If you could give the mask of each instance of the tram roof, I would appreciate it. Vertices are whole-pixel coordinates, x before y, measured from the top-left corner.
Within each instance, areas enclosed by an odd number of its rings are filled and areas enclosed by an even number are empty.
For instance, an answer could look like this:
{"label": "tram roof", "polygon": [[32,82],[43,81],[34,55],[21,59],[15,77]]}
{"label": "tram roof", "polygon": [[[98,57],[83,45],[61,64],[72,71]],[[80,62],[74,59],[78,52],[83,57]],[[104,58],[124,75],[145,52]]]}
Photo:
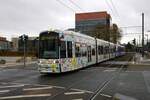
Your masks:
{"label": "tram roof", "polygon": [[[40,33],[49,32],[55,32],[59,34],[63,33],[66,34],[70,35],[69,34],[71,35],[72,34],[80,37],[92,39],[96,39],[93,37],[89,36],[85,34],[80,33],[78,32],[70,31],[66,30],[68,31],[55,30],[49,30],[51,31],[46,30],[48,31],[44,31]],[[117,45],[123,47],[125,47],[119,44],[115,44],[111,42],[106,41],[101,39],[97,39],[97,40],[102,42],[109,43],[112,45]]]}

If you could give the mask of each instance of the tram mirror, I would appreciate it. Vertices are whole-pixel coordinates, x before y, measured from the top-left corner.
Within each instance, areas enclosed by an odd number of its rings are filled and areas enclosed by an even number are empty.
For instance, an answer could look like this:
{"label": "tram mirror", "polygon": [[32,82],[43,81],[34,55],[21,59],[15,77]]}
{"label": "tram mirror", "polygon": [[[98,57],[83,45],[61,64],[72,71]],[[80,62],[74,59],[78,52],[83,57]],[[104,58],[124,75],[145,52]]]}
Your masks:
{"label": "tram mirror", "polygon": [[64,35],[62,35],[61,34],[60,39],[64,39]]}
{"label": "tram mirror", "polygon": [[61,46],[61,41],[62,40],[58,39],[58,46]]}

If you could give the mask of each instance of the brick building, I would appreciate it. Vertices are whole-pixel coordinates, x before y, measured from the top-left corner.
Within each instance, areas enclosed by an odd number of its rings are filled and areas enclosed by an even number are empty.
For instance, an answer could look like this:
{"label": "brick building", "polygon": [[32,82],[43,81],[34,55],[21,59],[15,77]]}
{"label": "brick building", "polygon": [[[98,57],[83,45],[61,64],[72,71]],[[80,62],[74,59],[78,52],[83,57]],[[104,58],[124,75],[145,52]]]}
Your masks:
{"label": "brick building", "polygon": [[7,51],[12,49],[11,46],[12,48],[11,42],[7,41],[8,40],[4,37],[0,37],[0,50],[2,50]]}
{"label": "brick building", "polygon": [[92,36],[93,36],[93,32],[94,33],[93,31],[97,28],[95,27],[101,27],[102,30],[100,30],[104,33],[103,31],[107,31],[105,32],[109,31],[111,24],[111,17],[109,13],[108,15],[108,13],[104,11],[105,12],[97,12],[81,13],[76,13],[75,18],[75,30],[80,32],[84,34],[86,34]]}

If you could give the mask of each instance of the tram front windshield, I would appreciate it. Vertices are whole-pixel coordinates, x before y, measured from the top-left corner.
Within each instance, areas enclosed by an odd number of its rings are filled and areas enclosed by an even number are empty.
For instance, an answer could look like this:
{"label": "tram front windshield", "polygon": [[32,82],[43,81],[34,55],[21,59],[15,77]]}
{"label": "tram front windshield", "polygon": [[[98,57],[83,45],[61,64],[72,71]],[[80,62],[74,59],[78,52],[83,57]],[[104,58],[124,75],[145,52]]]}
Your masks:
{"label": "tram front windshield", "polygon": [[40,35],[40,42],[39,40],[40,44],[39,47],[40,45],[39,52],[39,58],[44,59],[58,59],[59,57],[59,55],[58,50],[59,52],[58,47],[58,34],[53,32],[49,33],[47,32],[46,34],[46,32]]}

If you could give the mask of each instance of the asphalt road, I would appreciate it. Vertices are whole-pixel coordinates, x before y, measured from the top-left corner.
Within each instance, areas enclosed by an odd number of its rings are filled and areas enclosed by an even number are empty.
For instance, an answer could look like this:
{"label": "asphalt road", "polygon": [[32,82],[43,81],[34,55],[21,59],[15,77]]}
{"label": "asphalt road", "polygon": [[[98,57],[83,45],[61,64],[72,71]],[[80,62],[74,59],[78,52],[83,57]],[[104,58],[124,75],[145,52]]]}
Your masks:
{"label": "asphalt road", "polygon": [[92,67],[91,67],[77,71],[68,73],[55,75],[52,74],[48,75],[40,75],[40,74],[36,69],[37,64],[32,64],[30,65],[29,65],[25,68],[17,66],[18,67],[15,66],[11,68],[5,68],[0,70],[0,100],[34,100],[87,100],[112,100],[112,98],[127,98],[123,100],[125,100],[129,99],[130,100],[150,100],[150,72],[148,67],[146,70],[127,70],[129,69],[122,70],[118,74],[119,67],[107,67],[104,65],[99,65]]}

